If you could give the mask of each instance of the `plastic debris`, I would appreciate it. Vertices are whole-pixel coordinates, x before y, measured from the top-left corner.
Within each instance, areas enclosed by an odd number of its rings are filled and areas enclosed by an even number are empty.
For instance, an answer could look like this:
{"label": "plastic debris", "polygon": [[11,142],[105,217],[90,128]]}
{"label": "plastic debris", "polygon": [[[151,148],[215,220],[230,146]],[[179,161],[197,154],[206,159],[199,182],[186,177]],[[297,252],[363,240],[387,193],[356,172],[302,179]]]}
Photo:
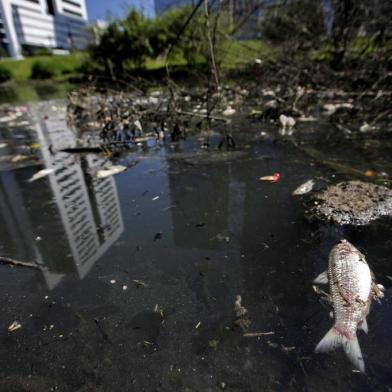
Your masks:
{"label": "plastic debris", "polygon": [[295,126],[296,122],[294,118],[290,116],[287,116],[283,114],[282,114],[279,116],[279,120],[283,129],[291,129]]}
{"label": "plastic debris", "polygon": [[295,189],[292,193],[292,195],[303,195],[308,193],[311,192],[315,184],[313,180],[308,180]]}
{"label": "plastic debris", "polygon": [[18,321],[14,321],[8,328],[9,333],[10,332],[13,332],[19,330],[22,326]]}
{"label": "plastic debris", "polygon": [[243,306],[242,305],[242,298],[239,294],[238,296],[237,294],[234,306],[235,310],[236,317],[242,317],[246,315],[247,313],[247,309]]}
{"label": "plastic debris", "polygon": [[228,116],[234,115],[233,114],[237,111],[229,105],[223,112],[223,115]]}
{"label": "plastic debris", "polygon": [[365,121],[360,127],[360,129],[359,127],[360,132],[364,133],[372,131],[376,128],[370,125]]}
{"label": "plastic debris", "polygon": [[323,109],[330,115],[334,114],[338,109],[345,109],[352,110],[354,107],[354,105],[350,103],[339,103],[335,104],[329,103],[323,105]]}
{"label": "plastic debris", "polygon": [[148,287],[148,284],[141,280],[135,279],[133,279],[133,281],[137,286],[138,287],[142,286],[144,287]]}
{"label": "plastic debris", "polygon": [[152,198],[152,201],[155,201],[159,199],[159,196],[154,196],[156,197]]}
{"label": "plastic debris", "polygon": [[98,170],[96,174],[96,177],[99,178],[105,178],[113,175],[118,174],[126,170],[127,169],[125,166],[121,165],[114,165],[110,167],[110,168]]}
{"label": "plastic debris", "polygon": [[47,168],[49,169],[44,169],[39,171],[32,176],[28,181],[28,182],[32,182],[45,177],[53,173],[56,170],[53,168]]}
{"label": "plastic debris", "polygon": [[278,182],[280,180],[281,176],[279,172],[275,172],[273,175],[265,176],[260,177],[261,182],[262,181],[266,181],[274,183]]}

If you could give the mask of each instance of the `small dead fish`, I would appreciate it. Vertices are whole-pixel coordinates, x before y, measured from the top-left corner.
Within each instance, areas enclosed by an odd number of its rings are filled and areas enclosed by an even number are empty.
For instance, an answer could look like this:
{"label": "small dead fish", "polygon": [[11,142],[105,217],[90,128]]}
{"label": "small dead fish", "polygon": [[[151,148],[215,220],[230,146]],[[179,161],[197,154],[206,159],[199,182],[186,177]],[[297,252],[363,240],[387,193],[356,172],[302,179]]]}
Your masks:
{"label": "small dead fish", "polygon": [[56,170],[52,168],[48,168],[50,169],[45,169],[41,170],[33,175],[28,181],[28,182],[32,182],[45,177],[51,174]]}
{"label": "small dead fish", "polygon": [[329,283],[330,287],[330,296],[333,304],[335,320],[335,324],[317,345],[315,351],[317,353],[332,351],[338,347],[342,346],[346,354],[356,369],[364,374],[365,366],[361,351],[356,334],[357,328],[361,329],[367,334],[368,328],[366,318],[369,313],[371,301],[375,298],[382,298],[383,294],[378,285],[374,282],[371,271],[367,263],[364,255],[350,243],[343,239],[330,251],[328,270],[320,274],[313,282],[317,284]]}
{"label": "small dead fish", "polygon": [[293,195],[297,196],[298,195],[303,195],[308,193],[311,192],[315,184],[313,180],[309,180],[302,184],[293,191],[292,194]]}
{"label": "small dead fish", "polygon": [[126,170],[127,169],[125,166],[119,165],[114,165],[109,168],[98,170],[96,173],[96,177],[99,178],[105,178],[113,175],[118,174]]}

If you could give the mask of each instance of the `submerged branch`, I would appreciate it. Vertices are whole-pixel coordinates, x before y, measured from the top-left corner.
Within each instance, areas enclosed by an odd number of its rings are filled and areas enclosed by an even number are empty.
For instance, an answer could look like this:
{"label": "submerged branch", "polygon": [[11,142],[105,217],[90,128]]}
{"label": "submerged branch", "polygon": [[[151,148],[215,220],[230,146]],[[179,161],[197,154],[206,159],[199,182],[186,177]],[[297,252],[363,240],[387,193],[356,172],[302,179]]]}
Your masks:
{"label": "submerged branch", "polygon": [[32,262],[28,262],[16,260],[11,258],[5,257],[0,256],[0,263],[15,266],[19,266],[29,268],[33,268],[37,269],[42,270],[41,266],[40,266],[36,263]]}

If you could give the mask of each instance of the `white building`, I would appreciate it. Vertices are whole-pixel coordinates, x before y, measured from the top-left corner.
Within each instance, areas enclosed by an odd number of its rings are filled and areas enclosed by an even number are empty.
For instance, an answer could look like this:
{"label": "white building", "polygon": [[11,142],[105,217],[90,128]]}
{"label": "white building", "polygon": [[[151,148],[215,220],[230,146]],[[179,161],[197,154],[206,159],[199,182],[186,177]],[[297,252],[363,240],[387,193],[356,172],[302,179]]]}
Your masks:
{"label": "white building", "polygon": [[88,36],[85,30],[87,23],[87,13],[85,0],[0,0],[0,38],[2,45],[9,53],[12,57],[17,58],[22,57],[22,48],[29,48],[40,47],[66,49],[76,48],[83,49],[87,43]]}

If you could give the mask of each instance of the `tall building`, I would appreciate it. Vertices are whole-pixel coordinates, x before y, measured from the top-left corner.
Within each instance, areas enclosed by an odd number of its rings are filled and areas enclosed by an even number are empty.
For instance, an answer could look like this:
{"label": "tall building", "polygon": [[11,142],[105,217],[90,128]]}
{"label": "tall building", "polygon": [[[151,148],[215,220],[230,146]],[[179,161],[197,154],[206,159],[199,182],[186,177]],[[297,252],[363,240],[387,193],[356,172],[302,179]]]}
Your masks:
{"label": "tall building", "polygon": [[0,0],[0,40],[3,47],[13,58],[21,58],[23,49],[44,47],[49,48],[69,49],[74,48],[82,49],[86,46],[88,37],[85,29],[87,22],[87,12],[85,0]]}

